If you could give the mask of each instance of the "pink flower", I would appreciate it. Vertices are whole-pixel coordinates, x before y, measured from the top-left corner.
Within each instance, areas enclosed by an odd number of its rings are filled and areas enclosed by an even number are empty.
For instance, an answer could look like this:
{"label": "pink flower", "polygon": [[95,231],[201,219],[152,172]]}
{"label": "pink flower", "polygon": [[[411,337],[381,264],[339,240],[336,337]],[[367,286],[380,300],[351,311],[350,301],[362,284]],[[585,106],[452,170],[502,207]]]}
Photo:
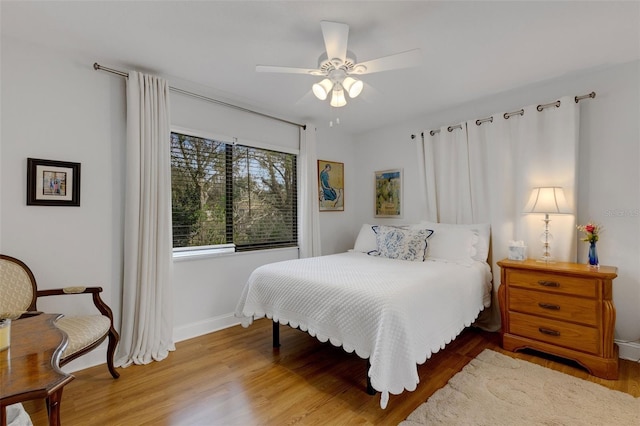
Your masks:
{"label": "pink flower", "polygon": [[584,238],[583,236],[582,241],[593,243],[597,242],[599,239],[599,234],[602,230],[602,227],[600,225],[590,222],[585,225],[578,225],[577,228],[580,231],[584,233]]}

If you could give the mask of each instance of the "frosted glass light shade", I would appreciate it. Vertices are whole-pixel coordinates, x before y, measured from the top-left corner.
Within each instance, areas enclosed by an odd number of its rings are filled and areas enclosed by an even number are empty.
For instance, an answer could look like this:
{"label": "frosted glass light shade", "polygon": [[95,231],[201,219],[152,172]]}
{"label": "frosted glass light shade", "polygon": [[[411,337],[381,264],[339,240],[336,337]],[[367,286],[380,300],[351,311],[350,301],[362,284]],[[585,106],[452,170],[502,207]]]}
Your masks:
{"label": "frosted glass light shade", "polygon": [[344,94],[344,90],[341,88],[337,89],[334,89],[332,93],[332,97],[330,103],[331,107],[341,107],[346,105],[346,100]]}
{"label": "frosted glass light shade", "polygon": [[313,92],[316,97],[321,100],[325,100],[333,87],[333,83],[330,79],[326,78],[321,81],[321,82],[313,84],[312,89]]}
{"label": "frosted glass light shade", "polygon": [[562,187],[537,187],[532,190],[529,200],[524,209],[524,213],[566,214],[571,212],[571,211],[566,200]]}
{"label": "frosted glass light shade", "polygon": [[350,77],[346,77],[342,83],[343,88],[345,89],[351,98],[355,98],[362,92],[363,88],[363,82],[354,78],[349,76]]}

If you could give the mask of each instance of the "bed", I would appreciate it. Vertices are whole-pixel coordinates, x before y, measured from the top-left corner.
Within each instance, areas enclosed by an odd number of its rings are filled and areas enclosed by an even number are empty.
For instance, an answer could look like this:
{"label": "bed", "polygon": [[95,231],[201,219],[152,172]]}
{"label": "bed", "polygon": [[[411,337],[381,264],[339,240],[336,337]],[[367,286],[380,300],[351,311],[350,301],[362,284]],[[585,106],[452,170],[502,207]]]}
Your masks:
{"label": "bed", "polygon": [[[488,249],[488,238],[472,227],[437,229],[440,224],[423,224],[409,228],[371,226],[364,224],[353,250],[345,253],[279,262],[262,266],[253,271],[243,290],[235,312],[244,327],[248,327],[254,319],[267,317],[274,321],[274,331],[278,323],[301,329],[322,342],[328,341],[349,353],[354,352],[369,362],[368,379],[371,387],[381,393],[380,406],[385,409],[390,395],[415,390],[419,381],[417,367],[450,342],[466,327],[472,324],[482,310],[490,305],[491,275],[485,253]],[[412,252],[405,242],[411,238],[418,243],[418,249],[408,255],[413,259],[400,260],[403,253]],[[401,241],[402,248],[389,251],[389,234],[396,245]],[[451,250],[453,234],[459,236],[456,250]],[[369,228],[374,231],[373,240],[367,233]],[[420,250],[422,240],[425,248]]]}

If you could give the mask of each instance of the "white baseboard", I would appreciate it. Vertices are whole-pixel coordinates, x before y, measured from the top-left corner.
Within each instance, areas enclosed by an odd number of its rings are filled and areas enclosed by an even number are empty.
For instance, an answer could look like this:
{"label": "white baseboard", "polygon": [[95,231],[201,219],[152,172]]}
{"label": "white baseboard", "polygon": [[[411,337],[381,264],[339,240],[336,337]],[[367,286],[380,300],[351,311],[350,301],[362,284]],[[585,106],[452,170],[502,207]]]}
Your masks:
{"label": "white baseboard", "polygon": [[[215,317],[174,328],[173,332],[174,342],[178,342],[234,326],[240,324],[239,320],[231,313],[226,315]],[[107,370],[106,364],[107,340],[103,344],[94,350],[72,361],[60,369],[67,373],[71,373],[102,364],[104,364],[105,370]]]}
{"label": "white baseboard", "polygon": [[232,313],[225,315],[219,316],[174,328],[174,342],[178,342],[210,333],[234,326],[240,324],[240,321]]}
{"label": "white baseboard", "polygon": [[619,358],[629,360],[636,362],[640,362],[640,342],[636,341],[631,342],[621,341],[616,340],[615,342],[619,348]]}

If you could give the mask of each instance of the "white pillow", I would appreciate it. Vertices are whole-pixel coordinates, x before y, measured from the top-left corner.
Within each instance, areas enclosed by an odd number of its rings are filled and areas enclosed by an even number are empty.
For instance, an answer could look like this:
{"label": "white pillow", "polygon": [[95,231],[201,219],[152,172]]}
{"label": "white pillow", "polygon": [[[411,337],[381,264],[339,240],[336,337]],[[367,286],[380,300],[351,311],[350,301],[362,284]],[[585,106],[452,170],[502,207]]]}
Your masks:
{"label": "white pillow", "polygon": [[376,240],[376,235],[370,224],[363,224],[355,242],[353,250],[359,252],[368,253],[377,249]]}
{"label": "white pillow", "polygon": [[427,258],[444,260],[457,261],[465,263],[471,259],[476,261],[487,262],[489,252],[490,230],[490,224],[452,224],[438,223],[423,221],[418,226],[434,230],[434,234],[430,240],[429,249],[427,254]]}
{"label": "white pillow", "polygon": [[397,259],[411,261],[424,261],[426,256],[427,248],[427,240],[434,232],[429,229],[408,229],[381,225],[372,227],[376,234],[377,251],[377,255],[392,259]]}
{"label": "white pillow", "polygon": [[429,247],[427,258],[431,260],[443,260],[468,265],[474,262],[474,257],[477,252],[475,246],[478,240],[477,232],[467,229],[446,229],[440,228],[434,231],[433,240]]}

